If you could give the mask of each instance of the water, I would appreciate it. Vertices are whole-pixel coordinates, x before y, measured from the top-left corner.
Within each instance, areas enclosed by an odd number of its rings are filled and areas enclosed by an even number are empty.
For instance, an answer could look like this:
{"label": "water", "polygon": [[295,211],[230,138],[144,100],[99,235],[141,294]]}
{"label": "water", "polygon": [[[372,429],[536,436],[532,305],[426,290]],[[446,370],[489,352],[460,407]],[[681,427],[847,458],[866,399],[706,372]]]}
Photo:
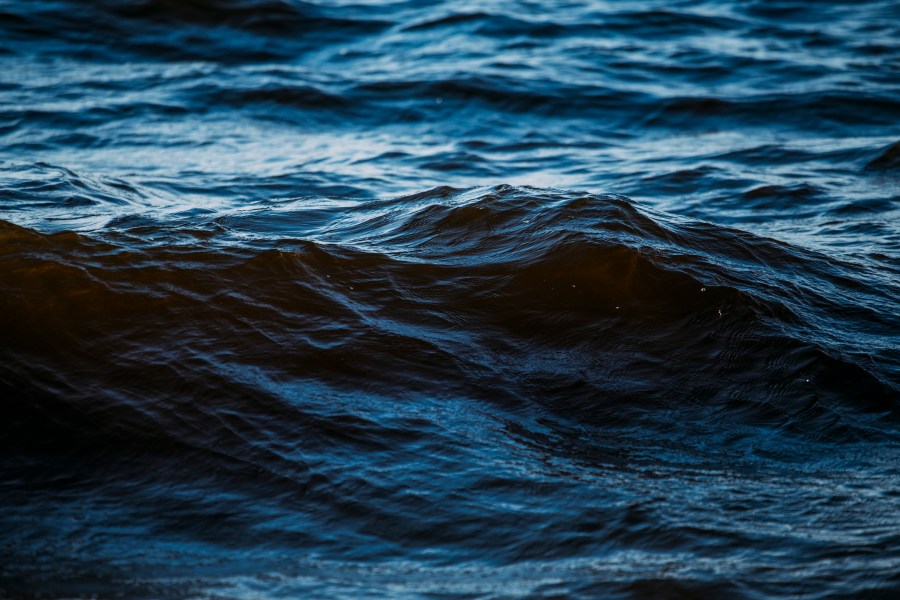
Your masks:
{"label": "water", "polygon": [[12,598],[395,598],[893,597],[900,588],[900,4],[884,1],[577,2],[299,2],[291,0],[97,1],[0,1],[0,596]]}

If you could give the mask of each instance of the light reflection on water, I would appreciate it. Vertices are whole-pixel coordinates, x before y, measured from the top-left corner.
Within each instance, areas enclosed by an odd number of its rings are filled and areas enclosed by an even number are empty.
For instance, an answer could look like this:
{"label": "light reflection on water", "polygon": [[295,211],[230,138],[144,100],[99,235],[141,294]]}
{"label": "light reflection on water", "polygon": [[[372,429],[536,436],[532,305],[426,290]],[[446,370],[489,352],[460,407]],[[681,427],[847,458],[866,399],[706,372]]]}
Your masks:
{"label": "light reflection on water", "polygon": [[351,2],[240,1],[0,2],[0,376],[0,596],[177,598],[336,597],[856,597],[896,590],[900,547],[897,527],[900,252],[898,9],[896,2]]}

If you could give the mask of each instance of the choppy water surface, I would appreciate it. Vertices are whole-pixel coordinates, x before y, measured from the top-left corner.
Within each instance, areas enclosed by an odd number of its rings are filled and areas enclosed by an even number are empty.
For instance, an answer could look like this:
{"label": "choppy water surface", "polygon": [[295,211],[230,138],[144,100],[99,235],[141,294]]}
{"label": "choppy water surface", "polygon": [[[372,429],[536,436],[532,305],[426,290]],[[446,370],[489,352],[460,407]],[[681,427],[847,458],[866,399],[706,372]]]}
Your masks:
{"label": "choppy water surface", "polygon": [[0,1],[0,596],[15,598],[223,598],[894,597],[900,586],[900,4],[883,1],[303,2],[290,0],[100,1]]}

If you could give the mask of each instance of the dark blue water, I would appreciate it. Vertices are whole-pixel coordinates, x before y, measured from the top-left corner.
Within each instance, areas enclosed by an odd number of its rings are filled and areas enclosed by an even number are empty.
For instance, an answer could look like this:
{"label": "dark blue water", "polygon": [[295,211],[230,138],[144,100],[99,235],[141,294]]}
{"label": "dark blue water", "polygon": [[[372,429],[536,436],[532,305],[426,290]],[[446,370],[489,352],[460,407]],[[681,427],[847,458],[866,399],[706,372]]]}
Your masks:
{"label": "dark blue water", "polygon": [[900,4],[892,0],[349,2],[276,0],[0,1],[0,598],[893,598],[900,593]]}

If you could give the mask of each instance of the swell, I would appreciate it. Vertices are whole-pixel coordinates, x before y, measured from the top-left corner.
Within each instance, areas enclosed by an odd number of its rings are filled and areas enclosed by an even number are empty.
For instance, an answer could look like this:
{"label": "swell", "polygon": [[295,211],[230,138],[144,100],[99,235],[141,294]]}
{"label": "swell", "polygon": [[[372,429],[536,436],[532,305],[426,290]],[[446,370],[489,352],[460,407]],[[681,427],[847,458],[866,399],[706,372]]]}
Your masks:
{"label": "swell", "polygon": [[[612,140],[634,131],[668,133],[766,130],[775,125],[786,131],[808,134],[882,133],[893,125],[900,103],[887,93],[850,94],[832,91],[810,91],[800,94],[753,93],[732,96],[663,94],[635,89],[614,79],[605,79],[603,85],[549,78],[524,81],[499,72],[470,75],[448,75],[432,79],[387,77],[356,83],[336,79],[328,84],[273,72],[235,82],[223,76],[198,85],[193,74],[167,78],[165,91],[150,101],[132,98],[124,102],[121,94],[87,94],[69,107],[39,103],[23,108],[0,109],[0,117],[5,123],[0,133],[9,136],[12,149],[31,152],[73,148],[98,149],[130,142],[122,133],[103,128],[113,122],[133,126],[134,121],[203,121],[212,117],[227,118],[235,111],[269,122],[309,126],[345,127],[348,123],[378,127],[387,119],[396,125],[415,126],[425,124],[446,131],[462,116],[470,116],[476,123],[493,115],[507,119],[548,119],[574,134],[580,129],[606,128]],[[872,171],[894,171],[890,152],[871,162]],[[79,84],[88,87],[98,85],[104,74],[98,73]],[[67,83],[50,88],[49,93],[65,93],[71,86]],[[72,132],[91,128],[98,129],[97,133]]]}
{"label": "swell", "polygon": [[575,23],[550,23],[513,17],[509,15],[483,12],[453,13],[409,25],[404,30],[415,31],[472,25],[474,33],[503,38],[513,38],[517,36],[542,37],[634,34],[638,32],[655,36],[681,36],[695,34],[700,30],[726,30],[739,28],[742,22],[732,19],[712,17],[676,11],[645,10],[633,12],[620,12],[591,14]]}
{"label": "swell", "polygon": [[[136,2],[106,0],[89,4],[65,2],[46,3],[24,10],[14,6],[2,8],[3,28],[17,45],[43,42],[30,51],[96,60],[103,50],[159,60],[206,60],[229,63],[263,60],[285,60],[295,56],[297,51],[377,33],[386,29],[389,23],[378,18],[378,13],[359,14],[354,18],[346,18],[340,10],[330,10],[312,3],[281,0],[193,0],[182,2],[163,0],[144,0]],[[266,40],[279,43],[265,45]]]}
{"label": "swell", "polygon": [[[502,186],[488,190],[438,189],[405,198],[367,202],[352,215],[328,221],[305,239],[263,237],[247,243],[234,236],[249,224],[236,215],[227,229],[197,241],[157,230],[151,222],[116,221],[104,234],[44,234],[7,223],[2,225],[0,328],[3,332],[0,378],[6,396],[3,437],[9,448],[21,443],[56,444],[67,436],[118,439],[117,443],[158,445],[160,439],[233,458],[246,450],[222,424],[223,415],[291,415],[315,436],[350,436],[351,443],[383,445],[391,436],[371,424],[356,435],[325,417],[297,413],[310,396],[340,392],[413,399],[420,394],[469,398],[502,411],[543,413],[583,426],[664,431],[677,413],[685,432],[697,432],[713,423],[767,428],[805,437],[847,441],[894,433],[897,416],[897,366],[886,351],[841,347],[828,332],[852,312],[854,329],[893,327],[897,319],[865,308],[860,289],[853,311],[842,311],[830,298],[858,284],[810,253],[738,232],[639,212],[627,199]],[[797,273],[819,286],[804,290]],[[267,215],[274,227],[284,212]],[[784,278],[796,279],[788,291]]]}

